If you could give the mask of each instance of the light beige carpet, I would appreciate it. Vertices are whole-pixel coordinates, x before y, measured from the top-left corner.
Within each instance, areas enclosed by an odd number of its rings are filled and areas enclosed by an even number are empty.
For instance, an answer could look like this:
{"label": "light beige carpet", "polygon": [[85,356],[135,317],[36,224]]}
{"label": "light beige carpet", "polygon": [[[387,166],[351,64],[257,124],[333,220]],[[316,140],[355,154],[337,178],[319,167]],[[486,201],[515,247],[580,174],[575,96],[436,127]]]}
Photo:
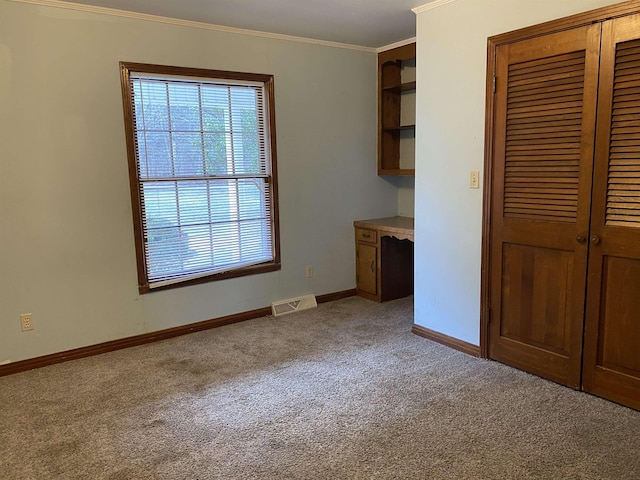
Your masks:
{"label": "light beige carpet", "polygon": [[640,413],[595,397],[560,386],[497,363],[473,358],[411,334],[412,297],[379,305],[356,297],[276,319],[267,317],[152,344],[0,378],[0,479],[541,479],[640,479]]}

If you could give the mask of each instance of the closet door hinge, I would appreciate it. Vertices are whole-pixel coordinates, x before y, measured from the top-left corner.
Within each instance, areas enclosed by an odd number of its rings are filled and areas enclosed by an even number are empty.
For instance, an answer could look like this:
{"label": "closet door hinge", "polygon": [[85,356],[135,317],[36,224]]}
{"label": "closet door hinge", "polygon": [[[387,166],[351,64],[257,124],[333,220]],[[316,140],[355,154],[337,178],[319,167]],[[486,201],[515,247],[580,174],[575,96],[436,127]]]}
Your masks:
{"label": "closet door hinge", "polygon": [[493,93],[496,93],[496,76],[494,73],[493,78]]}

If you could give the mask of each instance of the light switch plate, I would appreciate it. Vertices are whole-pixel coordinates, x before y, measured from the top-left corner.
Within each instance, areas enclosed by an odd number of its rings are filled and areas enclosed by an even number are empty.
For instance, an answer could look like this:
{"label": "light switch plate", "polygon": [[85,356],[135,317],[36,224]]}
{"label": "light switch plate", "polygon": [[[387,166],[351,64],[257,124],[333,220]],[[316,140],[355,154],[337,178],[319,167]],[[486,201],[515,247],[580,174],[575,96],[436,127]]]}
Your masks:
{"label": "light switch plate", "polygon": [[479,186],[480,172],[476,170],[474,170],[470,172],[470,185],[469,185],[471,189],[479,189]]}

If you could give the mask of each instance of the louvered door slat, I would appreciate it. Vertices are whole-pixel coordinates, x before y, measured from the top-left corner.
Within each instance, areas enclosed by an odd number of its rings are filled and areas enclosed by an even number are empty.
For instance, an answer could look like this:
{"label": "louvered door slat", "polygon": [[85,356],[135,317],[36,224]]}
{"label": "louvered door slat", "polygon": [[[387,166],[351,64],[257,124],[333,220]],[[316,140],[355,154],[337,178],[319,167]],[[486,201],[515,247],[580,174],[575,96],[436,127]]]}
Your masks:
{"label": "louvered door slat", "polygon": [[620,126],[614,126],[613,130],[617,133],[635,133],[638,129],[639,126],[640,128],[640,120],[639,120],[635,122],[626,122],[624,127]]}
{"label": "louvered door slat", "polygon": [[573,82],[576,78],[580,78],[583,72],[579,69],[568,71],[564,71],[560,71],[551,73],[547,70],[538,75],[532,74],[513,78],[511,86],[517,90],[520,89],[530,88],[538,86],[559,85]]}
{"label": "louvered door slat", "polygon": [[581,96],[575,101],[554,102],[550,103],[537,101],[526,102],[525,106],[518,106],[510,105],[510,114],[517,118],[517,114],[535,112],[546,112],[545,115],[553,114],[554,111],[560,110],[565,111],[565,110],[574,111],[581,111],[582,105]]}
{"label": "louvered door slat", "polygon": [[637,55],[634,57],[638,59],[628,61],[624,67],[620,67],[620,69],[627,68],[634,68],[640,66],[640,55]]}
{"label": "louvered door slat", "polygon": [[618,83],[617,81],[615,87],[618,88],[630,88],[639,87],[640,85],[640,79],[635,79],[631,77],[627,77],[625,80],[621,79]]}
{"label": "louvered door slat", "polygon": [[[544,179],[545,177],[561,179],[560,182],[568,182],[567,178],[573,178],[579,169],[571,166],[557,167],[552,164],[550,169],[542,170],[540,165],[526,165],[524,166],[514,166],[505,173],[505,179],[514,179],[516,182],[518,178],[523,180],[521,181],[530,182],[538,178]],[[527,179],[523,178],[525,177],[530,177]]]}
{"label": "louvered door slat", "polygon": [[[520,192],[524,193],[537,194],[541,195],[534,198],[542,198],[542,195],[548,194],[571,195],[571,193],[567,194],[567,190],[563,188],[549,188],[551,187],[544,188],[536,186],[529,186],[515,185],[517,186],[505,187],[505,192],[510,194],[512,198],[516,198]],[[616,193],[619,195],[621,193]]]}
{"label": "louvered door slat", "polygon": [[[524,128],[512,128],[507,135],[508,137],[518,135],[525,135],[529,134],[538,135],[549,133],[554,136],[563,135],[564,133],[557,132],[557,125],[549,127],[543,123],[535,125],[523,125]],[[581,131],[581,125],[577,125],[573,122],[567,122],[565,125],[564,132]]]}
{"label": "louvered door slat", "polygon": [[515,118],[511,118],[507,120],[507,126],[509,130],[519,125],[525,126],[522,128],[531,128],[543,124],[555,126],[562,126],[572,124],[576,124],[581,125],[581,113],[580,111],[572,113],[565,112],[561,114],[556,113],[554,116],[545,116],[534,118],[525,117]]}
{"label": "louvered door slat", "polygon": [[556,148],[551,149],[549,145],[530,145],[515,145],[507,148],[507,155],[516,152],[530,156],[536,157],[540,154],[547,154],[551,155],[555,154],[560,155],[567,155],[573,158],[580,153],[580,148],[571,146],[569,147],[564,147],[561,145],[555,145]]}
{"label": "louvered door slat", "polygon": [[533,195],[522,192],[519,195],[514,195],[513,200],[509,203],[520,203],[525,202],[533,204],[566,205],[575,205],[577,202],[577,197],[558,195],[534,196]]}
{"label": "louvered door slat", "polygon": [[[548,68],[548,63],[547,58],[541,58],[543,59],[531,60],[525,63],[511,65],[511,72],[515,75],[532,72],[533,71],[546,71]],[[558,68],[571,65],[581,65],[583,60],[571,54],[559,55],[555,57],[555,63]]]}
{"label": "louvered door slat", "polygon": [[511,168],[525,167],[536,168],[543,166],[565,167],[578,166],[578,162],[575,160],[541,160],[537,158],[534,160],[532,160],[527,157],[524,157],[520,160],[514,160],[510,163]]}
{"label": "louvered door slat", "polygon": [[536,103],[538,107],[546,105],[557,106],[571,102],[573,103],[582,101],[582,96],[581,92],[572,93],[574,92],[559,92],[554,95],[547,94],[543,95],[529,95],[511,99],[508,104],[512,108],[526,108],[531,105],[532,101]]}
{"label": "louvered door slat", "polygon": [[527,133],[513,132],[510,133],[506,136],[509,141],[510,145],[527,144],[531,141],[531,144],[543,144],[547,143],[549,144],[568,143],[572,144],[575,134],[575,130],[568,130],[570,131],[556,132],[546,132],[544,131]]}

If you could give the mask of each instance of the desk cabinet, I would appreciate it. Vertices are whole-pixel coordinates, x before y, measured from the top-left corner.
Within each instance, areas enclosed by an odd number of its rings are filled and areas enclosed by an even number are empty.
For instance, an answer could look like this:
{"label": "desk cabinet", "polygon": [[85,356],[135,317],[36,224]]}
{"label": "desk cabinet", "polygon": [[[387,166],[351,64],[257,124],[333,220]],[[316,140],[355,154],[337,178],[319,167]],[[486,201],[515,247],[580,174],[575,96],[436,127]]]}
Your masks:
{"label": "desk cabinet", "polygon": [[374,297],[378,294],[377,283],[378,248],[377,241],[377,232],[374,230],[356,228],[356,277],[357,289],[359,294],[363,293]]}
{"label": "desk cabinet", "polygon": [[388,217],[379,219],[363,220],[354,222],[355,232],[356,262],[356,282],[358,295],[374,301],[380,302],[411,295],[413,291],[413,219],[405,217]]}

